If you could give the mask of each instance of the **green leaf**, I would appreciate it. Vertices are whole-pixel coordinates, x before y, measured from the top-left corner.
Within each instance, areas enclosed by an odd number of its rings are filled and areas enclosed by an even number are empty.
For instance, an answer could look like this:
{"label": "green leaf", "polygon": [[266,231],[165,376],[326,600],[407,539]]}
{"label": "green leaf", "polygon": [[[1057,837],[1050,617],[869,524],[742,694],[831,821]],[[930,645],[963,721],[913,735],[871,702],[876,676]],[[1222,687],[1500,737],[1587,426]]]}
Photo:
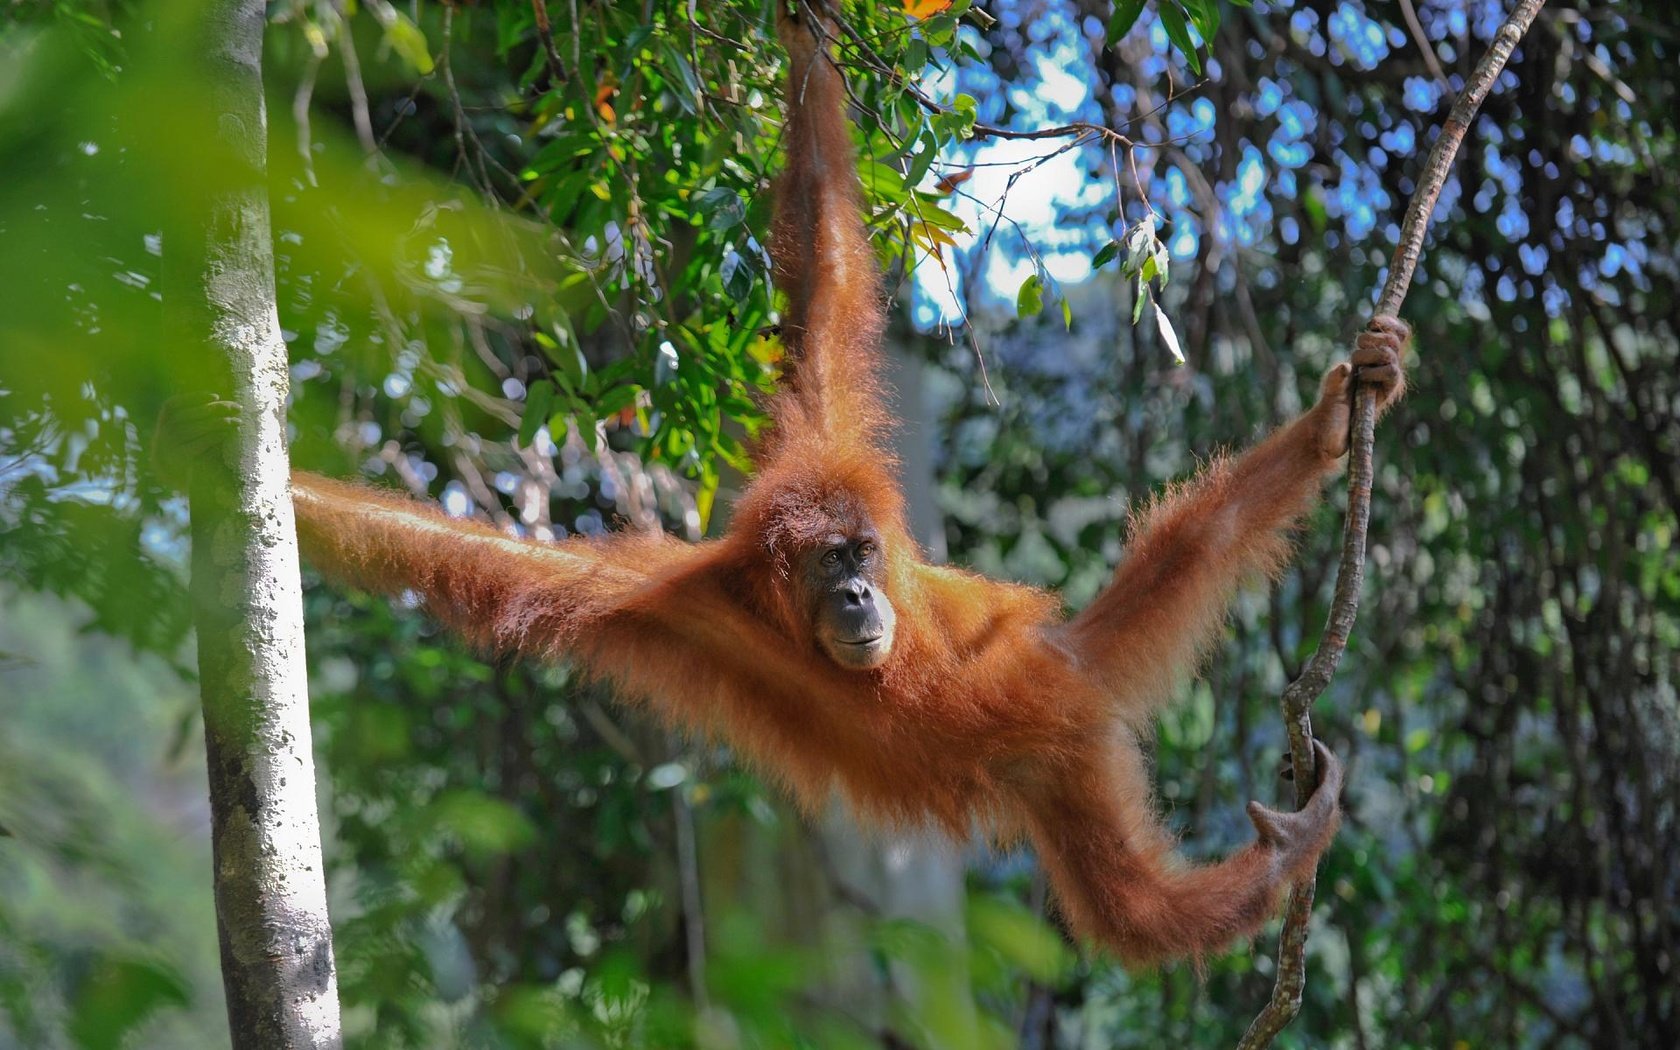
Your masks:
{"label": "green leaf", "polygon": [[1043,278],[1035,272],[1023,282],[1017,294],[1016,306],[1018,318],[1027,318],[1035,316],[1043,310]]}
{"label": "green leaf", "polygon": [[922,148],[913,158],[904,180],[905,184],[912,189],[920,184],[939,152],[939,141],[930,129],[919,138]]}
{"label": "green leaf", "polygon": [[1055,930],[1037,916],[1015,903],[983,897],[972,898],[966,910],[967,932],[975,947],[995,951],[1011,964],[1042,984],[1056,986],[1075,962],[1075,957]]}
{"label": "green leaf", "polygon": [[724,290],[737,305],[745,304],[751,296],[755,284],[763,274],[763,268],[757,256],[750,252],[731,252],[726,259],[722,272]]}
{"label": "green leaf", "polygon": [[1117,240],[1111,240],[1096,252],[1092,259],[1092,270],[1098,269],[1118,256],[1122,246]]}
{"label": "green leaf", "polygon": [[905,71],[913,74],[921,70],[927,65],[929,57],[929,49],[926,41],[918,37],[912,39],[907,43],[900,66]]}
{"label": "green leaf", "polygon": [[188,1003],[188,987],[181,978],[158,963],[138,958],[112,956],[98,960],[81,982],[71,1007],[69,1033],[76,1044],[86,1050],[114,1050],[128,1042],[127,1037],[153,1013],[167,1007],[185,1007]]}
{"label": "green leaf", "polygon": [[709,527],[709,523],[720,481],[720,477],[716,468],[708,459],[702,467],[702,475],[696,493],[696,508],[700,521],[700,527],[703,532]]}
{"label": "green leaf", "polygon": [[588,364],[575,340],[568,339],[565,343],[554,347],[547,356],[557,366],[552,375],[558,385],[574,393],[582,387],[588,374]]}
{"label": "green leaf", "polygon": [[1072,313],[1070,303],[1064,295],[1060,303],[1065,329],[1071,331]]}
{"label": "green leaf", "polygon": [[1220,23],[1220,16],[1217,0],[1184,0],[1184,5],[1204,42],[1211,45]]}
{"label": "green leaf", "polygon": [[746,214],[746,209],[739,193],[730,187],[718,186],[700,193],[694,199],[694,205],[700,215],[704,217],[709,229],[720,232],[730,229],[744,221]]}
{"label": "green leaf", "polygon": [[581,160],[593,157],[600,148],[600,139],[592,130],[564,135],[549,142],[533,157],[525,172],[541,174],[564,167],[569,169]]}
{"label": "green leaf", "polygon": [[404,14],[394,8],[389,8],[389,18],[381,17],[385,24],[384,40],[418,74],[425,75],[432,72],[434,65],[425,36],[418,26]]}
{"label": "green leaf", "polygon": [[860,166],[860,180],[875,196],[884,198],[896,203],[902,201],[906,194],[905,177],[896,169],[872,160],[864,160]]}
{"label": "green leaf", "polygon": [[1160,7],[1160,16],[1163,27],[1169,39],[1183,55],[1192,72],[1199,76],[1202,71],[1200,59],[1189,33],[1185,14],[1174,0],[1162,0]]}
{"label": "green leaf", "polygon": [[555,389],[550,381],[543,379],[533,383],[527,392],[524,409],[518,434],[518,444],[527,447],[531,445],[539,428],[548,420],[553,402]]}
{"label": "green leaf", "polygon": [[932,47],[949,48],[954,42],[956,37],[957,19],[947,11],[924,20],[921,24],[921,34]]}
{"label": "green leaf", "polygon": [[633,383],[614,385],[605,391],[595,402],[595,412],[602,417],[608,417],[618,414],[635,403],[641,388]]}
{"label": "green leaf", "polygon": [[1322,193],[1314,186],[1301,196],[1300,201],[1309,223],[1315,234],[1323,235],[1328,224],[1328,214]]}
{"label": "green leaf", "polygon": [[1107,44],[1111,47],[1125,37],[1136,23],[1145,6],[1145,0],[1116,0],[1107,31]]}
{"label": "green leaf", "polygon": [[473,790],[455,790],[440,796],[434,804],[430,815],[434,824],[441,830],[455,837],[468,852],[482,855],[507,853],[528,843],[535,836],[535,827],[522,811],[504,800]]}
{"label": "green leaf", "polygon": [[655,31],[655,26],[645,24],[637,26],[625,39],[625,43],[622,49],[624,55],[635,56],[641,53],[644,45],[651,39]]}
{"label": "green leaf", "polygon": [[684,90],[672,92],[677,101],[690,116],[697,115],[699,100],[703,98],[704,89],[700,77],[685,56],[673,46],[667,45],[665,49],[667,59],[671,66],[675,68]]}
{"label": "green leaf", "polygon": [[1146,283],[1140,278],[1137,283],[1136,296],[1135,294],[1131,321],[1134,326],[1140,321],[1144,303],[1147,298],[1147,292]]}
{"label": "green leaf", "polygon": [[944,138],[966,140],[972,136],[978,113],[978,105],[973,96],[966,94],[959,94],[953,101],[950,112],[936,114],[932,122],[937,132]]}
{"label": "green leaf", "polygon": [[968,224],[952,213],[930,202],[926,202],[916,211],[915,218],[924,221],[929,225],[948,230],[966,233],[969,229]]}

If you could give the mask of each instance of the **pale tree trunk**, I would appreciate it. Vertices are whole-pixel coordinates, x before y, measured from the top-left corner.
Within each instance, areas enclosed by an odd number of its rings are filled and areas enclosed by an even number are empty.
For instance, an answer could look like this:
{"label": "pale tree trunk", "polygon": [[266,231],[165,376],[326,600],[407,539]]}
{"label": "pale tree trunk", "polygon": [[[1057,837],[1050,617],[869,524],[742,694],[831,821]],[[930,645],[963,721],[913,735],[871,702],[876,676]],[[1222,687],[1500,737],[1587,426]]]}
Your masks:
{"label": "pale tree trunk", "polygon": [[269,209],[264,181],[266,124],[260,71],[264,0],[210,0],[195,9],[201,21],[190,27],[197,47],[183,53],[203,58],[207,100],[197,129],[206,141],[198,176],[209,170],[209,192],[197,195],[165,240],[167,295],[179,349],[203,349],[211,373],[241,406],[238,438],[229,445],[227,471],[200,471],[192,489],[192,590],[211,797],[215,898],[224,982],[233,1045],[243,1050],[341,1046],[336,974],[327,911],[309,718],[300,585],[284,426],[289,373],[277,315]]}

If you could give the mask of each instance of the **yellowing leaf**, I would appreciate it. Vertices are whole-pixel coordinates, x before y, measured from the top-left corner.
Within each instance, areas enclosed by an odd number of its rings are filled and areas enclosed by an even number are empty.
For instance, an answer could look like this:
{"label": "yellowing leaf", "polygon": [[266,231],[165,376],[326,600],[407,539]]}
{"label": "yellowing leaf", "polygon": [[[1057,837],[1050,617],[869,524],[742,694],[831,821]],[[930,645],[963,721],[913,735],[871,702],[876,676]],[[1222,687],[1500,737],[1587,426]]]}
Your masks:
{"label": "yellowing leaf", "polygon": [[909,17],[920,20],[928,18],[946,10],[952,5],[952,0],[903,0],[903,7],[905,12]]}
{"label": "yellowing leaf", "polygon": [[318,24],[311,20],[306,20],[303,25],[305,39],[315,57],[323,60],[329,53],[329,46],[324,30]]}
{"label": "yellowing leaf", "polygon": [[913,241],[933,252],[937,252],[940,245],[956,247],[956,242],[947,231],[929,222],[921,220],[911,222],[909,233]]}
{"label": "yellowing leaf", "polygon": [[695,494],[697,510],[702,531],[708,526],[719,483],[719,478],[715,471],[703,476]]}
{"label": "yellowing leaf", "polygon": [[435,66],[424,34],[414,22],[387,3],[374,9],[385,30],[385,41],[409,66],[422,75],[430,74]]}

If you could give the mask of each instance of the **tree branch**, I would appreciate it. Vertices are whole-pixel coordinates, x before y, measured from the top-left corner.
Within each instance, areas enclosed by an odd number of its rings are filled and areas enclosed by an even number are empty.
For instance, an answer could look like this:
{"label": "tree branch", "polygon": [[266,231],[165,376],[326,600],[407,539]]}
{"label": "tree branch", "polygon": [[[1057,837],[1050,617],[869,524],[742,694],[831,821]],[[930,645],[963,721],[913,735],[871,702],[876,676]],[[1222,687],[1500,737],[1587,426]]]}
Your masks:
{"label": "tree branch", "polygon": [[[867,37],[836,14],[830,14],[842,35],[849,40],[862,65],[901,89],[924,110],[935,115],[949,115],[955,110],[930,97],[870,47]],[[1135,144],[1125,135],[1104,125],[1076,120],[1062,125],[1026,130],[1012,129],[976,122],[971,133],[975,136],[1006,140],[1038,140],[1076,136],[1097,138],[1129,149]]]}
{"label": "tree branch", "polygon": [[[1283,691],[1282,703],[1290,745],[1297,805],[1304,806],[1318,780],[1313,760],[1310,708],[1329,684],[1349,639],[1358,608],[1363,572],[1373,474],[1374,392],[1356,388],[1350,458],[1348,509],[1333,601],[1321,642],[1303,673]],[[1421,255],[1430,217],[1472,120],[1519,42],[1544,4],[1544,0],[1521,0],[1498,31],[1451,110],[1427,158],[1401,227],[1402,233],[1376,307],[1376,315],[1397,315]],[[1299,1011],[1305,982],[1305,948],[1316,883],[1311,877],[1292,889],[1280,939],[1273,995],[1238,1043],[1238,1050],[1266,1048]]]}
{"label": "tree branch", "polygon": [[568,79],[565,65],[557,50],[546,5],[546,0],[531,0],[535,26],[549,72],[554,84],[558,85],[566,83]]}

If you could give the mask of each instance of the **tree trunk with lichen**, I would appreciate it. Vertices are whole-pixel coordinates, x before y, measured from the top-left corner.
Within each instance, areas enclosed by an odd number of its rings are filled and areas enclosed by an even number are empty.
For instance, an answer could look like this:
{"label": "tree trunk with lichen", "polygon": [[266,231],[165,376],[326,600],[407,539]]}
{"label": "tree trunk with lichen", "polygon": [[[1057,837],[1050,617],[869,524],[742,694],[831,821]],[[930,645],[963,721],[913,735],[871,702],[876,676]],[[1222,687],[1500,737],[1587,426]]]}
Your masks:
{"label": "tree trunk with lichen", "polygon": [[265,13],[264,0],[210,0],[193,9],[201,45],[204,108],[189,116],[206,147],[195,172],[207,188],[166,232],[166,292],[174,347],[201,356],[205,374],[240,405],[238,436],[227,444],[225,471],[200,471],[191,488],[192,595],[211,798],[215,901],[232,1044],[242,1050],[341,1046],[336,974],[327,910],[309,719],[300,582],[284,425],[289,376],[276,305],[269,209],[265,186],[266,126],[260,66]]}

